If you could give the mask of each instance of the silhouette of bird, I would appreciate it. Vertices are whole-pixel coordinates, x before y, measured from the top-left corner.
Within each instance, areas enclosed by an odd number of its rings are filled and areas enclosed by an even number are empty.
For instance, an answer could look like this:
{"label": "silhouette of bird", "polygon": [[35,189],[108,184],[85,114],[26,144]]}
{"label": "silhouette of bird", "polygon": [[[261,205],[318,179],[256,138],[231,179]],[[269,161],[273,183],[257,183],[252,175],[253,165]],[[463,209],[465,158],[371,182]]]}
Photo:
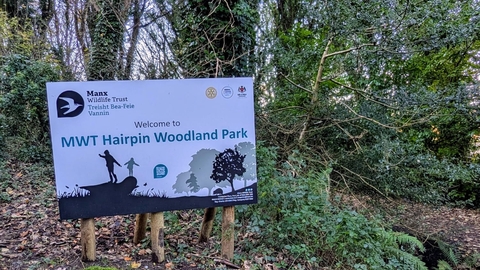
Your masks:
{"label": "silhouette of bird", "polygon": [[63,97],[59,97],[59,99],[61,99],[67,102],[68,104],[61,107],[60,109],[63,109],[68,108],[68,110],[62,113],[65,115],[70,113],[74,111],[79,107],[83,105],[81,104],[75,103],[73,99],[71,98]]}
{"label": "silhouette of bird", "polygon": [[145,183],[144,186],[147,186],[147,183]]}

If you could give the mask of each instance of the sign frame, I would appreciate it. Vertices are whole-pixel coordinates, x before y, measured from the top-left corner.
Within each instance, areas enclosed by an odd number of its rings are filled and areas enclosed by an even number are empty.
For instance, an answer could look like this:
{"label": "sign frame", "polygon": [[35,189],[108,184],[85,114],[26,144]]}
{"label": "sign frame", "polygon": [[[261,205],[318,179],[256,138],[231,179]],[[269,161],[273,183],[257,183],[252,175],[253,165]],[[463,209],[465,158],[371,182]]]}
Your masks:
{"label": "sign frame", "polygon": [[209,79],[122,81],[56,82],[47,84],[47,93],[57,193],[61,219],[87,218],[107,216],[252,204],[257,203],[257,191],[253,89],[253,78],[217,78]]}

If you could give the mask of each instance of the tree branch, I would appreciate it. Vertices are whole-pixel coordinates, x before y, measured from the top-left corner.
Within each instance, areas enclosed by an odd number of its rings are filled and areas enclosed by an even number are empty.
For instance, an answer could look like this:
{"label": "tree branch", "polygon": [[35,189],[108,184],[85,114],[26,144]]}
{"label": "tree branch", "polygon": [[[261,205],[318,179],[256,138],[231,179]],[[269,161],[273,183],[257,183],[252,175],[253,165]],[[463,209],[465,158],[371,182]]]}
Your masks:
{"label": "tree branch", "polygon": [[383,106],[394,110],[398,110],[398,108],[382,102],[377,100],[376,101],[376,97],[373,98],[368,96],[370,94],[363,90],[351,87],[347,85],[341,83],[333,79],[329,80],[331,81],[338,85],[346,88],[362,95],[365,99],[370,100],[378,104]]}
{"label": "tree branch", "polygon": [[391,199],[375,187],[371,184],[369,183],[363,178],[366,178],[352,171],[344,166],[339,166],[343,169],[351,173],[356,176],[363,182],[370,187],[376,191],[380,194],[384,196],[387,200],[392,201],[392,199]]}
{"label": "tree branch", "polygon": [[319,66],[316,78],[314,87],[312,93],[313,91],[312,100],[312,104],[316,103],[318,100],[318,93],[319,85],[322,81],[323,71],[324,64],[328,54],[329,46],[330,46],[332,42],[332,38],[330,38],[325,48],[319,64]]}
{"label": "tree branch", "polygon": [[303,90],[309,92],[307,93],[313,94],[313,91],[303,87],[297,84],[292,81],[286,76],[282,73],[280,75],[282,76],[289,82],[296,87]]}
{"label": "tree branch", "polygon": [[368,46],[375,46],[375,44],[371,43],[367,43],[369,44],[365,44],[359,45],[359,46],[344,50],[335,52],[325,55],[326,59],[328,57],[335,56],[335,55],[347,53],[354,50],[357,50],[363,47]]}
{"label": "tree branch", "polygon": [[397,130],[398,128],[399,127],[390,126],[382,123],[374,119],[361,115],[356,112],[351,108],[343,102],[342,101],[338,102],[343,105],[350,111],[358,117],[372,122],[386,128],[393,129]]}

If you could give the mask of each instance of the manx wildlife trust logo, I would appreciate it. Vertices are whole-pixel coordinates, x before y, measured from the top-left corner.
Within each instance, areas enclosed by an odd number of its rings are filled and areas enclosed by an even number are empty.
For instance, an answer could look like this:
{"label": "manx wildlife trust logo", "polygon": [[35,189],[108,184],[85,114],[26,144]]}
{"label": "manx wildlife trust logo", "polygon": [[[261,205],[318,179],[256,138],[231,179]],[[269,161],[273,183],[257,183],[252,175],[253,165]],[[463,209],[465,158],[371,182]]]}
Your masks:
{"label": "manx wildlife trust logo", "polygon": [[75,117],[82,113],[84,108],[84,100],[82,96],[74,91],[68,90],[61,93],[58,97],[56,102],[57,114],[58,118],[69,117]]}

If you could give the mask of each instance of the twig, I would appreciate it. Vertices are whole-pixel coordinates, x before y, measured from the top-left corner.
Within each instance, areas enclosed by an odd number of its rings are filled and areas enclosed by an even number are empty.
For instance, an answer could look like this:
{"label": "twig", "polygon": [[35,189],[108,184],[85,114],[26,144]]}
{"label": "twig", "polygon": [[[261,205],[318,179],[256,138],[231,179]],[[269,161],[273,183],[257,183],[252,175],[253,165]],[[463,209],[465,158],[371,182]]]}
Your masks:
{"label": "twig", "polygon": [[387,125],[380,122],[374,119],[366,117],[366,116],[361,115],[356,112],[351,108],[343,102],[340,101],[339,103],[343,105],[350,111],[358,117],[359,117],[366,120],[370,121],[379,125],[386,128],[398,130],[398,127],[392,126]]}
{"label": "twig", "polygon": [[221,263],[226,265],[232,268],[236,269],[240,269],[241,267],[232,263],[233,262],[228,261],[224,259],[214,259],[215,262]]}
{"label": "twig", "polygon": [[365,209],[367,209],[367,206],[358,199],[354,194],[347,183],[347,182],[344,175],[338,171],[334,170],[334,172],[338,173],[342,179],[347,188],[347,189],[353,198]]}
{"label": "twig", "polygon": [[12,254],[0,253],[0,256],[2,256],[10,259],[15,258],[23,255],[21,254]]}
{"label": "twig", "polygon": [[359,46],[344,50],[340,51],[338,51],[328,54],[325,55],[325,57],[330,57],[335,55],[342,54],[355,50],[357,50],[363,47],[368,46],[375,46],[375,44],[371,43],[367,43],[369,44],[365,44],[359,45]]}
{"label": "twig", "polygon": [[378,104],[386,107],[391,109],[398,110],[398,108],[377,100],[376,101],[376,97],[373,98],[368,96],[370,95],[365,91],[360,89],[354,88],[350,86],[343,84],[333,79],[331,79],[329,80],[333,82],[336,84],[358,93],[368,100],[370,100]]}
{"label": "twig", "polygon": [[236,265],[229,261],[225,259],[217,257],[207,256],[196,254],[190,253],[187,255],[189,255],[201,258],[207,258],[212,259],[216,262],[224,264],[235,269],[240,269],[241,267],[237,265]]}
{"label": "twig", "polygon": [[289,82],[296,87],[303,90],[308,92],[308,93],[312,94],[314,93],[310,90],[304,87],[297,84],[292,81],[286,76],[282,73],[281,72],[281,76],[282,76]]}
{"label": "twig", "polygon": [[371,184],[366,181],[362,176],[352,171],[344,166],[339,166],[342,168],[355,175],[360,178],[360,180],[370,187],[376,191],[380,194],[384,196],[387,200],[392,201],[394,201],[388,197],[383,193]]}

